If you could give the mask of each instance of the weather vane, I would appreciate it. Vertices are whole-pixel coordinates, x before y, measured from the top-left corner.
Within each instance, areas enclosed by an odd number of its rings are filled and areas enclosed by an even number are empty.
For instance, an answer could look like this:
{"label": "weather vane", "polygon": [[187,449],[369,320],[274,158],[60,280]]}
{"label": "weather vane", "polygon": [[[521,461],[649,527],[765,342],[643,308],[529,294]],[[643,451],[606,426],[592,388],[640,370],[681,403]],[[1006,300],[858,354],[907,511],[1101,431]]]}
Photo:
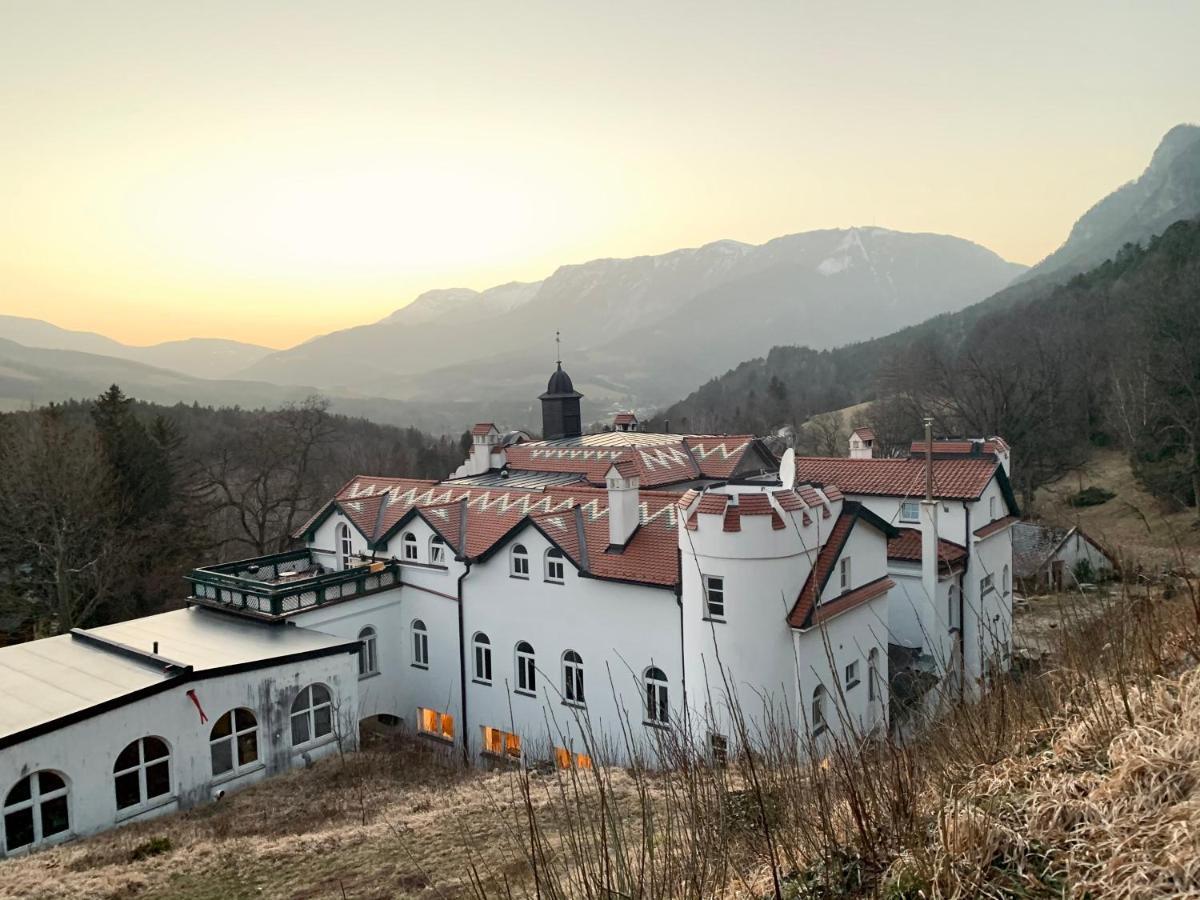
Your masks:
{"label": "weather vane", "polygon": [[556,330],[556,365],[561,368],[561,351],[560,332]]}

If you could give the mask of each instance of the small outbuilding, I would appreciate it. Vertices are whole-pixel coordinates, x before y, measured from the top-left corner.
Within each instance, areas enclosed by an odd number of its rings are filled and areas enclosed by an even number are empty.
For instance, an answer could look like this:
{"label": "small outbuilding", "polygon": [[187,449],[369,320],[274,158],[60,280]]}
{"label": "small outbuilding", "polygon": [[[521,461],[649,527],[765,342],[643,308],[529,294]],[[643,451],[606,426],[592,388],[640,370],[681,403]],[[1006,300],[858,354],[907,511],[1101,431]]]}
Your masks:
{"label": "small outbuilding", "polygon": [[[1081,580],[1099,580],[1109,577],[1117,567],[1116,560],[1099,544],[1077,526],[1067,529],[1028,522],[1019,522],[1014,525],[1012,531],[1014,572],[1018,586],[1025,592],[1056,591],[1072,588]],[[1087,577],[1081,577],[1085,569]]]}

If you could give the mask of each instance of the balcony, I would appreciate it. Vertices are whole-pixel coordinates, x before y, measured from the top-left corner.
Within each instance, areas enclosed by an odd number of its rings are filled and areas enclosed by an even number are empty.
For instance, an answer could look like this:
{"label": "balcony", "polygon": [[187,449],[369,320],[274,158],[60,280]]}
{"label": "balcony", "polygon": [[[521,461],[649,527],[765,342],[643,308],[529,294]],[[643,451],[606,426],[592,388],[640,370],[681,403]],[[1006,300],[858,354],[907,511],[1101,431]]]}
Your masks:
{"label": "balcony", "polygon": [[331,555],[300,549],[283,553],[194,569],[185,578],[191,585],[190,602],[269,620],[287,616],[351,598],[368,595],[391,589],[400,584],[399,565],[393,560],[356,559],[342,571],[331,568]]}

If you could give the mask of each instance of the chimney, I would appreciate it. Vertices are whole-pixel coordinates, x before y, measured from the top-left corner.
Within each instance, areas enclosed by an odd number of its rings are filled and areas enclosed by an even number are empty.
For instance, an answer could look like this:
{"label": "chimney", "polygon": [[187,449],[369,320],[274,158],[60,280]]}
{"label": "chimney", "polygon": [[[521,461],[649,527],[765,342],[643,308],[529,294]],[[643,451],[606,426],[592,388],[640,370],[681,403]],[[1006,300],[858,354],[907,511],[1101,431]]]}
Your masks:
{"label": "chimney", "polygon": [[499,438],[498,429],[491,423],[481,423],[474,426],[472,430],[472,445],[471,454],[468,464],[468,475],[479,475],[488,472],[491,467],[491,457],[492,451]]}
{"label": "chimney", "polygon": [[937,621],[938,573],[938,503],[933,494],[932,425],[932,419],[927,417],[924,421],[926,450],[925,457],[925,495],[921,505],[922,551],[922,587],[932,614],[925,620],[930,624]]}
{"label": "chimney", "polygon": [[635,464],[629,458],[614,463],[606,473],[606,482],[608,497],[610,547],[624,547],[632,536],[640,522],[640,500],[639,496],[640,478]]}

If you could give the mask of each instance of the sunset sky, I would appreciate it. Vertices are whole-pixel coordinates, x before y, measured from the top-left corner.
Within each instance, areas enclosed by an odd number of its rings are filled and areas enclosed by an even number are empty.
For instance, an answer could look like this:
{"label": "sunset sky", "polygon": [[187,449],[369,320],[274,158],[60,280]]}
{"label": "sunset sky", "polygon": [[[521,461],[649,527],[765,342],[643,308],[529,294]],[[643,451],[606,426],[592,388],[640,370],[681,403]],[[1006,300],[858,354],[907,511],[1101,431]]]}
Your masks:
{"label": "sunset sky", "polygon": [[860,3],[589,3],[229,2],[0,0],[0,313],[31,316],[138,344],[191,336],[230,337],[283,348],[325,331],[378,319],[430,288],[539,279],[562,263],[660,252],[724,238],[753,242],[812,228],[870,224],[959,235],[1019,262],[1034,263],[1061,243],[1074,219],[1101,196],[1140,173],[1162,134],[1179,122],[1200,120],[1200,2]]}

